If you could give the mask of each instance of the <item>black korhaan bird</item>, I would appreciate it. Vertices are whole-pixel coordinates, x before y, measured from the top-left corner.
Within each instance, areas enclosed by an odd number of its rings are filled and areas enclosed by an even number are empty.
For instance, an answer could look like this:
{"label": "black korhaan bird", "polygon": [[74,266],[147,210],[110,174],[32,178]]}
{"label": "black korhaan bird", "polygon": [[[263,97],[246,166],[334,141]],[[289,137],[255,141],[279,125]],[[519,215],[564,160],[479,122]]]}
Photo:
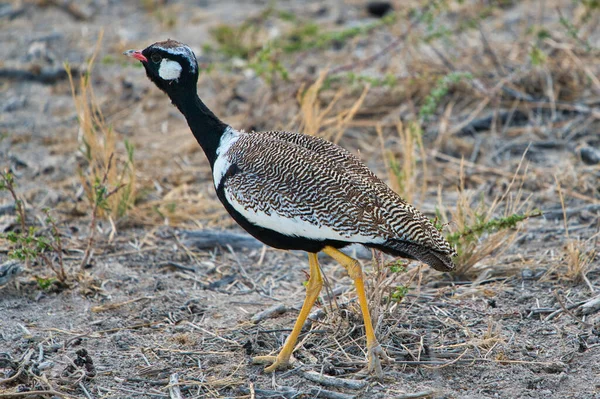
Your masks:
{"label": "black korhaan bird", "polygon": [[257,363],[272,363],[264,370],[271,371],[288,366],[298,335],[323,285],[317,256],[321,250],[344,266],[355,284],[365,326],[369,371],[381,376],[380,359],[388,359],[375,337],[365,295],[362,270],[359,262],[338,250],[351,243],[360,243],[392,255],[419,260],[443,272],[455,268],[451,258],[456,252],[426,217],[400,197],[378,178],[356,157],[341,147],[320,138],[297,133],[276,131],[247,133],[232,128],[212,113],[197,95],[198,65],[195,55],[187,45],[171,40],[153,44],[141,51],[129,50],[125,54],[141,61],[150,80],[170,97],[173,104],[183,113],[194,136],[204,151],[210,164],[218,197],[234,220],[260,241],[275,248],[308,251],[310,274],[305,301],[291,333],[277,356],[260,356],[254,359]]}

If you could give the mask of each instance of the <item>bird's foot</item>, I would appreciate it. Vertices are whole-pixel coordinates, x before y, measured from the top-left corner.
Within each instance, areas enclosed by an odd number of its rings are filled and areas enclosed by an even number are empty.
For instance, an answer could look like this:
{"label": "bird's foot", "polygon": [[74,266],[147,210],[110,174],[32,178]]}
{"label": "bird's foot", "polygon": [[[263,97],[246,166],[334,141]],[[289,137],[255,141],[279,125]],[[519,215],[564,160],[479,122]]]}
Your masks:
{"label": "bird's foot", "polygon": [[263,370],[268,373],[274,372],[279,369],[285,369],[290,367],[291,365],[290,359],[281,357],[279,356],[259,356],[253,357],[252,362],[255,364],[272,364]]}
{"label": "bird's foot", "polygon": [[379,379],[383,379],[383,373],[381,363],[382,360],[385,363],[389,363],[393,361],[393,359],[389,357],[378,342],[376,342],[368,346],[367,351],[367,358],[368,366],[367,370],[369,374],[373,374]]}

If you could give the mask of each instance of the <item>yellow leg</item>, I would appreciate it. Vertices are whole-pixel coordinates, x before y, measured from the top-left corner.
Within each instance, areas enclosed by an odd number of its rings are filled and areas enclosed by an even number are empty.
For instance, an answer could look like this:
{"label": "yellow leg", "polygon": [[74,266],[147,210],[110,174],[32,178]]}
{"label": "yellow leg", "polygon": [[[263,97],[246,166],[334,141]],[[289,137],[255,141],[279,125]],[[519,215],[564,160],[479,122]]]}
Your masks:
{"label": "yellow leg", "polygon": [[309,253],[310,277],[306,289],[306,297],[298,317],[291,333],[286,340],[281,350],[277,356],[258,356],[253,358],[253,363],[273,363],[265,368],[265,372],[271,372],[289,366],[290,362],[290,358],[295,347],[297,339],[314,303],[318,297],[323,284],[323,280],[320,272],[317,254],[313,253]]}
{"label": "yellow leg", "polygon": [[363,315],[367,344],[368,371],[375,374],[378,378],[382,378],[383,374],[380,361],[380,358],[385,361],[391,360],[387,355],[378,342],[375,336],[366,297],[364,285],[362,269],[358,261],[346,255],[333,247],[324,247],[323,252],[330,256],[340,263],[343,267],[347,269],[349,275],[354,281],[361,310]]}

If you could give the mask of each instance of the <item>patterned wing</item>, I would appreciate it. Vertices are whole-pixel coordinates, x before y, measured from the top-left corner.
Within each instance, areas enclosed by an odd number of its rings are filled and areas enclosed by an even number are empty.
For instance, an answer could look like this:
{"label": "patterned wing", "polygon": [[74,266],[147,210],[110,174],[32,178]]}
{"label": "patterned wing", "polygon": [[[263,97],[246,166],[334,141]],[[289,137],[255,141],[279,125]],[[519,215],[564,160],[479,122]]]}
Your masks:
{"label": "patterned wing", "polygon": [[369,180],[376,185],[384,185],[387,189],[387,185],[381,180],[356,156],[344,148],[322,138],[313,136],[306,135],[294,132],[280,131],[269,131],[267,132],[256,132],[252,134],[262,134],[297,145],[319,155],[323,156],[346,169],[347,173],[351,173]]}
{"label": "patterned wing", "polygon": [[339,150],[333,153],[316,142],[316,149],[287,140],[281,140],[271,135],[252,134],[242,136],[228,151],[229,162],[236,165],[236,172],[227,177],[224,183],[225,194],[234,208],[255,224],[292,236],[299,236],[319,240],[329,239],[374,244],[382,244],[389,240],[401,240],[437,249],[437,239],[443,239],[427,218],[399,197],[371,172],[355,157],[342,156],[345,161],[338,160],[338,154],[345,154]]}

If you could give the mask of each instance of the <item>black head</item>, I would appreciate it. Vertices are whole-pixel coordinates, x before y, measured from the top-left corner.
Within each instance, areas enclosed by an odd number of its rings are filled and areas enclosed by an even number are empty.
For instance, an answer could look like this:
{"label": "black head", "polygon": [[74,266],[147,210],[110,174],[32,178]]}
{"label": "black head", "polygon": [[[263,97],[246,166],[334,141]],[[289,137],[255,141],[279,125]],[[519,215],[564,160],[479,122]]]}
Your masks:
{"label": "black head", "polygon": [[159,88],[171,96],[179,92],[191,90],[195,92],[198,78],[198,67],[197,60],[192,50],[185,44],[170,39],[165,41],[155,43],[140,51],[132,50],[128,50],[124,54],[141,61],[146,71],[147,76]]}

